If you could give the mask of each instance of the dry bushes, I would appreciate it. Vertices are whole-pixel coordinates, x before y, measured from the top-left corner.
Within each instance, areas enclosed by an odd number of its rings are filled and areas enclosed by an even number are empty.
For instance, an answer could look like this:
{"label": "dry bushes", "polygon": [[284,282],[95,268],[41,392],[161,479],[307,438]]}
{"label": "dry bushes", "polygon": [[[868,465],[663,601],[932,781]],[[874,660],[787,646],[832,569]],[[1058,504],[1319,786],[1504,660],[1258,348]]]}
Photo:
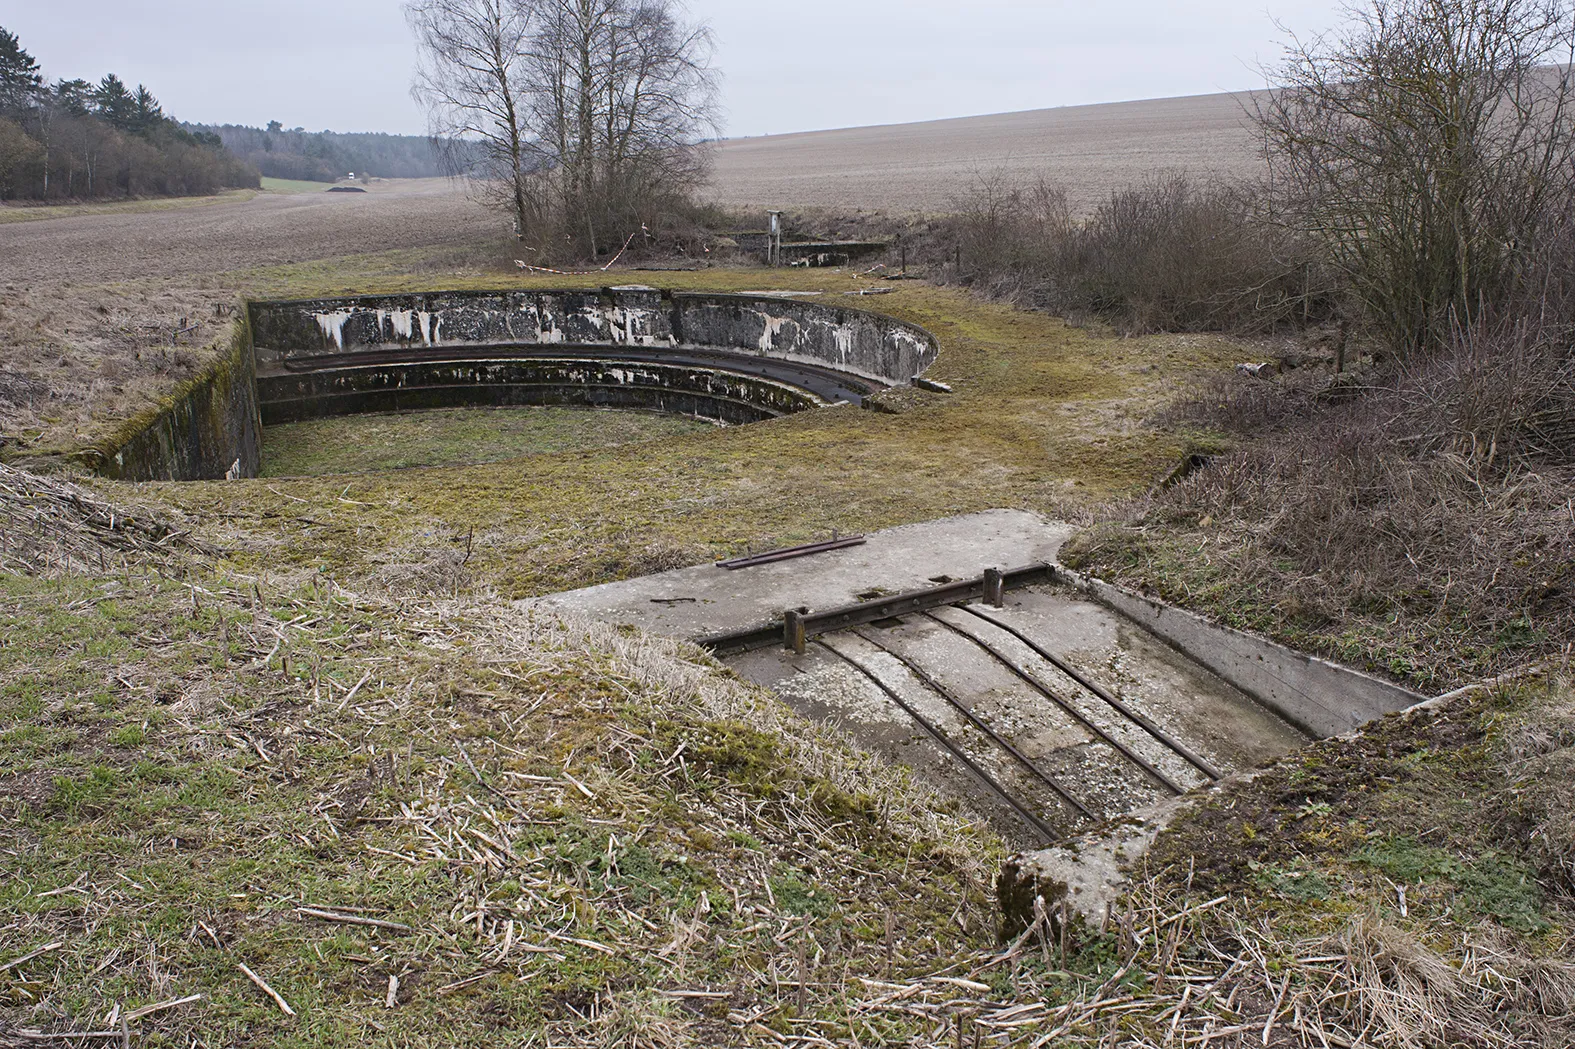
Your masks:
{"label": "dry bushes", "polygon": [[[1178,408],[1174,418],[1250,439],[1139,507],[1128,523],[1144,529],[1139,542],[1130,531],[1105,532],[1081,546],[1086,563],[1185,600],[1197,596],[1231,619],[1428,685],[1500,671],[1575,643],[1575,506],[1569,499],[1575,474],[1575,365],[1560,327],[1514,322],[1457,331],[1449,352],[1357,376],[1333,377],[1302,371],[1272,381],[1233,375]],[[1181,553],[1200,544],[1208,551],[1201,561]]]}
{"label": "dry bushes", "polygon": [[1329,313],[1316,265],[1288,238],[1258,217],[1250,186],[1192,182],[1182,175],[1172,175],[1116,191],[1086,220],[1073,220],[1063,191],[1043,180],[1016,186],[999,176],[983,179],[957,206],[958,215],[937,241],[953,240],[956,249],[944,276],[1051,312],[1106,320],[1131,330],[1264,332]]}

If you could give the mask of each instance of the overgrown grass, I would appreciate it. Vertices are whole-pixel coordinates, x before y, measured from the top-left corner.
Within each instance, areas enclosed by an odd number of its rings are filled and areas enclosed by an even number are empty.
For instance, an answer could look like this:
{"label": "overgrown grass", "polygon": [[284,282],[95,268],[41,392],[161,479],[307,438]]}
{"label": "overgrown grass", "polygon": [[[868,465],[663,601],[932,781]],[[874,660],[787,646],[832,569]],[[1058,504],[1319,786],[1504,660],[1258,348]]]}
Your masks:
{"label": "overgrown grass", "polygon": [[[1179,380],[1240,357],[1240,346],[1219,337],[1179,337],[1121,340],[946,289],[910,284],[875,301],[882,310],[926,326],[939,337],[943,352],[930,374],[955,386],[951,396],[903,389],[881,397],[891,412],[828,409],[744,427],[729,427],[646,445],[545,455],[461,469],[405,472],[331,481],[302,480],[156,486],[148,494],[196,515],[223,514],[222,537],[241,564],[310,573],[326,567],[348,580],[372,578],[390,565],[424,563],[461,544],[471,547],[467,583],[518,598],[701,561],[739,548],[807,540],[836,530],[860,531],[996,507],[1020,507],[1058,515],[1073,514],[1099,500],[1146,487],[1180,455],[1180,441],[1146,421]],[[662,283],[682,288],[819,290],[829,299],[870,284],[846,273],[714,270],[662,275]],[[341,287],[313,265],[307,272],[272,277],[296,292],[324,293]],[[411,277],[365,275],[363,290],[410,287]],[[533,280],[536,285],[606,283],[598,276]]]}
{"label": "overgrown grass", "polygon": [[707,431],[711,424],[681,417],[628,411],[594,411],[559,408],[481,408],[359,415],[276,425],[265,430],[262,477],[275,477],[374,472],[420,467],[473,465],[530,455],[553,454],[659,440]]}
{"label": "overgrown grass", "polygon": [[[147,1005],[201,995],[130,1024],[145,1043],[481,1045],[546,1037],[560,1044],[713,1044],[749,1033],[847,1030],[863,991],[857,975],[897,980],[928,973],[989,942],[988,875],[1000,847],[985,830],[948,815],[904,777],[789,713],[770,696],[718,672],[697,650],[485,605],[389,604],[357,598],[325,580],[285,590],[199,562],[154,557],[106,571],[0,575],[0,817],[5,823],[0,965],[60,943],[0,973],[0,1029],[98,1030]],[[905,1037],[924,1023],[892,1014],[860,1028],[862,1038]],[[289,1017],[240,970],[247,965],[295,1010]]]}

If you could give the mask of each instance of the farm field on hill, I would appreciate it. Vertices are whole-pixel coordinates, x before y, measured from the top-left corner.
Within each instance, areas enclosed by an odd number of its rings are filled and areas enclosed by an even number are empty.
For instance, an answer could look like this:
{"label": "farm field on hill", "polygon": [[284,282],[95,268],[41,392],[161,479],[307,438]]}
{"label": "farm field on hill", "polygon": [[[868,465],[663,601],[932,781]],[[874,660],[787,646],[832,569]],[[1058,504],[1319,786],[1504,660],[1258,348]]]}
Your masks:
{"label": "farm field on hill", "polygon": [[1041,174],[1066,190],[1073,211],[1088,212],[1111,191],[1157,173],[1183,171],[1196,176],[1252,176],[1259,169],[1254,137],[1245,125],[1243,106],[1251,96],[1211,95],[1042,110],[909,124],[845,129],[725,141],[717,148],[710,199],[731,207],[833,208],[934,213],[951,209],[957,198],[981,177],[1003,171],[1013,178],[1032,179]]}
{"label": "farm field on hill", "polygon": [[36,454],[78,446],[145,408],[212,360],[218,348],[228,346],[233,307],[239,295],[288,296],[293,278],[310,269],[320,277],[314,287],[360,290],[371,274],[434,266],[450,268],[497,243],[498,219],[471,200],[462,184],[437,179],[374,183],[366,194],[254,194],[55,209],[61,217],[5,223],[11,209],[0,209],[0,405],[0,449]]}

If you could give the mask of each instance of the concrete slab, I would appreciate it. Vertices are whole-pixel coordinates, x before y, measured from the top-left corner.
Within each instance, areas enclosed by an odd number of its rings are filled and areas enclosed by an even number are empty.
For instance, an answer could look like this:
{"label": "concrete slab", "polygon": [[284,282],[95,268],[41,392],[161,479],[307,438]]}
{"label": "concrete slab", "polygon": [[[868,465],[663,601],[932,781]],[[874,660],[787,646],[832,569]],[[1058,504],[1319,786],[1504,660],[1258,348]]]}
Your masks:
{"label": "concrete slab", "polygon": [[[1203,785],[1208,778],[1174,750],[1016,638],[961,608],[939,608],[822,636],[802,657],[776,646],[727,660],[744,677],[771,688],[804,716],[834,722],[863,745],[901,763],[989,820],[1008,840],[1034,842],[1038,832],[940,746],[874,683],[832,653],[854,659],[954,741],[1045,824],[1066,835],[1086,822],[912,671],[916,666],[1077,799],[1095,819],[1109,819],[1164,800],[1169,791],[1099,733],[1127,748],[1183,790]],[[1223,773],[1249,768],[1303,744],[1307,737],[1252,698],[1103,605],[1068,587],[1038,586],[1008,593],[1005,609],[971,606],[1016,629]],[[1011,670],[1008,663],[1027,673],[1051,694],[1036,689]]]}
{"label": "concrete slab", "polygon": [[1051,522],[1025,511],[996,510],[873,532],[865,545],[731,572],[708,564],[521,602],[524,606],[571,611],[612,623],[630,624],[659,635],[692,639],[771,622],[789,608],[827,609],[855,603],[871,594],[894,594],[932,586],[937,580],[976,578],[988,567],[1010,568],[1052,560],[1074,529],[1064,522]]}

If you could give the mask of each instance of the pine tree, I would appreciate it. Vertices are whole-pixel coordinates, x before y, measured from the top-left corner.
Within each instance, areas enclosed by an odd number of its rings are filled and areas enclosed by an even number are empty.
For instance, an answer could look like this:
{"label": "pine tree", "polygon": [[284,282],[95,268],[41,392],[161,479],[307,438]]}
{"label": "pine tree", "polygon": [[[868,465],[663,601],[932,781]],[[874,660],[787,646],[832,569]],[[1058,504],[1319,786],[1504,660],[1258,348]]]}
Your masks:
{"label": "pine tree", "polygon": [[132,97],[132,106],[128,129],[139,136],[148,137],[164,123],[165,117],[160,103],[144,85],[139,84],[135,93]]}
{"label": "pine tree", "polygon": [[79,117],[88,115],[92,110],[95,94],[94,86],[82,79],[67,80],[61,79],[54,84],[52,90],[53,101],[56,106],[72,116]]}
{"label": "pine tree", "polygon": [[19,39],[5,28],[0,28],[0,111],[18,111],[30,108],[43,82],[37,61],[21,47]]}
{"label": "pine tree", "polygon": [[94,91],[94,101],[97,115],[119,131],[130,131],[135,118],[136,107],[135,98],[120,78],[113,74],[106,74]]}

